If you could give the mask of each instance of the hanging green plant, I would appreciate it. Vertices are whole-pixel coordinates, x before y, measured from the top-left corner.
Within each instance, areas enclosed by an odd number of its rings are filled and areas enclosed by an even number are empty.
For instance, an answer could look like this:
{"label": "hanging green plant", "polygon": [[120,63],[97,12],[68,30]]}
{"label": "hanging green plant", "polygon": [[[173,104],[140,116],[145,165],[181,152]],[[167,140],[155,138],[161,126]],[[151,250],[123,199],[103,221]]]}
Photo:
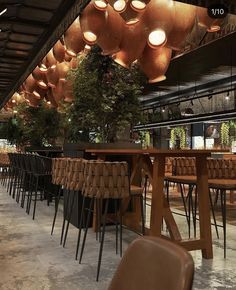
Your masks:
{"label": "hanging green plant", "polygon": [[172,148],[176,147],[177,139],[181,140],[180,141],[180,148],[182,149],[186,147],[186,133],[184,127],[174,127],[176,128],[172,128],[170,134],[170,140],[171,146]]}
{"label": "hanging green plant", "polygon": [[221,140],[221,144],[225,146],[229,146],[230,144],[230,136],[229,134],[230,124],[229,122],[225,122],[221,124],[220,135]]}

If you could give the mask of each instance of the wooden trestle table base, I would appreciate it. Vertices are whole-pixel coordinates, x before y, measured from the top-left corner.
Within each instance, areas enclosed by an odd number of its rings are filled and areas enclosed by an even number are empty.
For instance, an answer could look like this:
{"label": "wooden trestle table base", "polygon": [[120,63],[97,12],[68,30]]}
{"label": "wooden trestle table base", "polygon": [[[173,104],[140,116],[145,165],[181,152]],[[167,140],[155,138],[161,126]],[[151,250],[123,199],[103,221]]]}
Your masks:
{"label": "wooden trestle table base", "polygon": [[[150,228],[147,234],[154,236],[162,236],[161,227],[162,229],[162,220],[164,219],[168,228],[171,240],[179,244],[188,250],[197,250],[201,249],[203,258],[209,259],[213,258],[212,241],[209,198],[208,189],[208,182],[207,159],[211,154],[212,151],[217,152],[217,150],[181,150],[141,149],[89,149],[85,151],[97,156],[97,158],[105,160],[106,156],[115,155],[131,155],[135,161],[133,165],[131,176],[131,184],[134,179],[137,172],[142,167],[147,172],[152,184],[152,194],[151,211]],[[198,194],[199,220],[200,235],[199,238],[184,240],[181,237],[180,233],[169,206],[164,196],[165,159],[167,157],[196,157],[196,170]],[[139,222],[139,216],[136,211],[136,220],[133,216],[133,221]],[[151,157],[154,159],[151,163]]]}

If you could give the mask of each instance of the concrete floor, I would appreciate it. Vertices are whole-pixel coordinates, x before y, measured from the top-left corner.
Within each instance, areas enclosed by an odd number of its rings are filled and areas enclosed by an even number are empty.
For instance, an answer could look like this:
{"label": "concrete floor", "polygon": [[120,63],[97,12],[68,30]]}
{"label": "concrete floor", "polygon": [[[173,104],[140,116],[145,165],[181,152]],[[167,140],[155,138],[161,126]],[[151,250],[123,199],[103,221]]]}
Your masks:
{"label": "concrete floor", "polygon": [[[95,240],[94,233],[90,230],[87,242],[82,265],[74,260],[77,234],[77,229],[71,226],[66,247],[62,248],[59,244],[62,212],[60,212],[57,222],[54,235],[50,237],[50,232],[54,209],[53,205],[48,207],[45,202],[39,202],[36,214],[36,218],[33,222],[32,215],[28,216],[25,212],[6,192],[5,188],[0,185],[0,289],[5,290],[82,290],[106,290],[120,259],[115,253],[114,248],[114,235],[111,229],[107,234],[99,282],[95,282],[98,248],[98,244]],[[201,258],[201,251],[192,252],[195,263],[195,276],[193,289],[197,290],[204,289],[236,289],[236,273],[234,269],[236,262],[236,243],[235,226],[229,225],[227,229],[227,236],[228,240],[227,251],[227,259],[223,259],[223,254],[222,241],[215,238],[213,229],[214,243],[214,260],[205,260]],[[138,236],[124,229],[124,247],[127,247],[128,243]],[[178,222],[183,224],[185,221],[183,217],[178,217]]]}

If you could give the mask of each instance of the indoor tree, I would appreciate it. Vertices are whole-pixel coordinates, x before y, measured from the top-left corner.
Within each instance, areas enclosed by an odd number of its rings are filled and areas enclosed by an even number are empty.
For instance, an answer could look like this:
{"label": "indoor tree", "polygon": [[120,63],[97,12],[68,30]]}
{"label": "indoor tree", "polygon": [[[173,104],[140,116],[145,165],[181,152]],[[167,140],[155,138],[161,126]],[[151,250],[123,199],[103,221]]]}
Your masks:
{"label": "indoor tree", "polygon": [[137,65],[134,65],[129,69],[124,68],[114,62],[110,56],[103,56],[99,47],[95,45],[87,55],[79,56],[79,63],[78,67],[70,72],[69,77],[73,79],[73,92],[75,99],[73,104],[69,109],[67,113],[71,124],[68,124],[68,141],[76,142],[81,141],[94,141],[95,138],[102,142],[113,142],[117,139],[117,134],[129,126],[138,122],[141,116],[139,104],[139,98],[142,92],[143,86],[146,80],[144,76],[139,70]]}

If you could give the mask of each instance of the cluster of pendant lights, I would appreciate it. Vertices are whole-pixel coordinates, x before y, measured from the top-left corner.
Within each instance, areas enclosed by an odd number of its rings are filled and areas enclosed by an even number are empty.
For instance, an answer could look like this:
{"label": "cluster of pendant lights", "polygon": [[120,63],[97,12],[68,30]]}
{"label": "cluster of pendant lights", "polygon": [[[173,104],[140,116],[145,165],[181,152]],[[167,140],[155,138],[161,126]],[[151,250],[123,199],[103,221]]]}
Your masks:
{"label": "cluster of pendant lights", "polygon": [[[193,28],[197,20],[199,26],[205,27],[208,32],[214,32],[218,31],[222,20],[210,18],[207,13],[208,9],[170,0],[95,0],[86,7],[80,17],[76,19],[65,33],[63,41],[59,40],[40,63],[28,77],[21,87],[21,91],[30,105],[35,106],[39,104],[40,99],[45,98],[50,105],[55,107],[59,107],[61,101],[68,102],[73,102],[72,87],[72,81],[65,78],[69,70],[77,65],[76,59],[76,55],[84,50],[86,46],[91,46],[96,44],[101,47],[103,55],[111,55],[115,62],[127,68],[131,66],[134,61],[138,61],[143,72],[147,75],[150,83],[161,81],[165,79],[165,74],[169,65],[172,53],[172,50],[181,50],[184,41]],[[14,95],[8,104],[17,103],[17,95]]]}

